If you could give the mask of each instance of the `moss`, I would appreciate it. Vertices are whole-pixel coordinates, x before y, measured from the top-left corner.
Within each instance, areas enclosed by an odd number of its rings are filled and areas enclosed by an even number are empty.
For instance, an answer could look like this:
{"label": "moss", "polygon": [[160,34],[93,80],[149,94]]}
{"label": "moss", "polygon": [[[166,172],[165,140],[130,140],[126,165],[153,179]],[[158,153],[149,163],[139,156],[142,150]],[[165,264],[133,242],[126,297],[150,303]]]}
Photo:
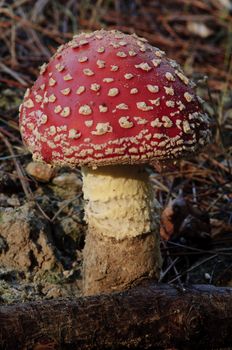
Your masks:
{"label": "moss", "polygon": [[61,284],[63,281],[63,276],[60,272],[54,271],[46,271],[40,274],[37,274],[35,280],[36,278],[36,283],[41,282],[39,283],[45,284],[43,283],[57,284]]}

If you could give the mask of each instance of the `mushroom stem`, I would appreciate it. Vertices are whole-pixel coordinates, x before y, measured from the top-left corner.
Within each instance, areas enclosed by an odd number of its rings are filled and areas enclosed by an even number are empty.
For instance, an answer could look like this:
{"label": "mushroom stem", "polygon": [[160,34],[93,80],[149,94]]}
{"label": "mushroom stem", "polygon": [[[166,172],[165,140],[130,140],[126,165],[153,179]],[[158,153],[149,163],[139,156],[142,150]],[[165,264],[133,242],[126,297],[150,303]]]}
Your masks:
{"label": "mushroom stem", "polygon": [[83,295],[90,295],[123,290],[139,280],[146,277],[158,278],[161,264],[159,241],[158,235],[159,219],[159,205],[157,201],[153,199],[148,175],[142,166],[126,166],[107,166],[94,170],[90,168],[83,168],[83,190],[85,202],[85,219],[88,224],[88,231],[84,250],[83,277]]}

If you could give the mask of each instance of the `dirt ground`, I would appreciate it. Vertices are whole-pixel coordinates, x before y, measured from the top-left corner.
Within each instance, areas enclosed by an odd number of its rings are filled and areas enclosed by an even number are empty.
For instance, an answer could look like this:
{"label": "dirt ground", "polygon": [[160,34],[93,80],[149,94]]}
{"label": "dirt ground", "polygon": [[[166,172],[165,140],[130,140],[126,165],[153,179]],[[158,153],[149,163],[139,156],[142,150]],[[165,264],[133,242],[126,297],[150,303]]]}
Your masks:
{"label": "dirt ground", "polygon": [[232,92],[232,6],[229,0],[220,0],[128,1],[115,0],[109,1],[84,1],[18,0],[14,1],[0,1],[0,303],[69,296],[80,295],[82,255],[86,227],[83,217],[82,181],[79,169],[59,168],[52,169],[48,166],[34,163],[22,142],[18,126],[18,108],[27,87],[31,86],[37,75],[41,64],[49,59],[59,45],[69,40],[76,33],[104,28],[116,28],[127,33],[135,33],[148,39],[150,43],[165,51],[169,57],[177,60],[198,85],[197,92],[206,101],[205,108],[211,119],[214,138],[211,145],[193,158],[181,161],[172,171],[165,169],[159,172],[148,166],[154,193],[163,209],[161,229],[161,246],[164,262],[160,281],[174,283],[210,283],[222,286],[232,286]]}

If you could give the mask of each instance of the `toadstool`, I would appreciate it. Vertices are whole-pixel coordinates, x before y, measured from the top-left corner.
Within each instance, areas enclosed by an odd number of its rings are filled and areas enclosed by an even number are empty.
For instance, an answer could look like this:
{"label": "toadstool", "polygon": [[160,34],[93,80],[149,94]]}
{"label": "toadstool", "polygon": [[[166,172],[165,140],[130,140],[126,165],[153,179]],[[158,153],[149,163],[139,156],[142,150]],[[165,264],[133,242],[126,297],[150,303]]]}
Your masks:
{"label": "toadstool", "polygon": [[127,35],[117,31],[100,30],[92,33],[75,35],[71,41],[59,47],[56,53],[49,62],[41,67],[40,75],[31,89],[27,89],[20,111],[20,128],[23,140],[33,155],[33,159],[58,166],[67,165],[74,167],[80,166],[83,174],[83,190],[85,202],[85,218],[88,224],[88,232],[84,249],[83,278],[83,294],[88,295],[125,289],[142,278],[149,277],[158,278],[161,264],[158,232],[159,220],[159,206],[157,201],[152,199],[148,175],[143,168],[145,163],[181,158],[195,152],[209,142],[210,135],[208,116],[202,111],[200,99],[195,95],[193,83],[188,79],[175,61],[168,59],[163,51],[148,44],[146,39],[134,35]]}

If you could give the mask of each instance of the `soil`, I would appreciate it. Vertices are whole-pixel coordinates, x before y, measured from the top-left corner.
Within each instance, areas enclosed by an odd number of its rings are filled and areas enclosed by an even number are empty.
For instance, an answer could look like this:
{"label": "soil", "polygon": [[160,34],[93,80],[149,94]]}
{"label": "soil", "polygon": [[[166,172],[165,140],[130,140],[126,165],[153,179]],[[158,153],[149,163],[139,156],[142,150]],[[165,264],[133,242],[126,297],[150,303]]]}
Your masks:
{"label": "soil", "polygon": [[[86,227],[83,221],[83,203],[81,195],[81,182],[79,173],[64,169],[60,169],[52,179],[45,184],[39,182],[34,191],[34,200],[28,201],[21,198],[17,193],[6,193],[12,179],[6,179],[2,186],[6,191],[1,193],[0,202],[0,302],[7,303],[15,301],[30,300],[41,298],[50,298],[73,295],[78,296],[80,292],[81,274],[81,255]],[[39,165],[30,163],[30,168]],[[15,191],[18,186],[15,182]],[[10,186],[11,192],[14,188]]]}

